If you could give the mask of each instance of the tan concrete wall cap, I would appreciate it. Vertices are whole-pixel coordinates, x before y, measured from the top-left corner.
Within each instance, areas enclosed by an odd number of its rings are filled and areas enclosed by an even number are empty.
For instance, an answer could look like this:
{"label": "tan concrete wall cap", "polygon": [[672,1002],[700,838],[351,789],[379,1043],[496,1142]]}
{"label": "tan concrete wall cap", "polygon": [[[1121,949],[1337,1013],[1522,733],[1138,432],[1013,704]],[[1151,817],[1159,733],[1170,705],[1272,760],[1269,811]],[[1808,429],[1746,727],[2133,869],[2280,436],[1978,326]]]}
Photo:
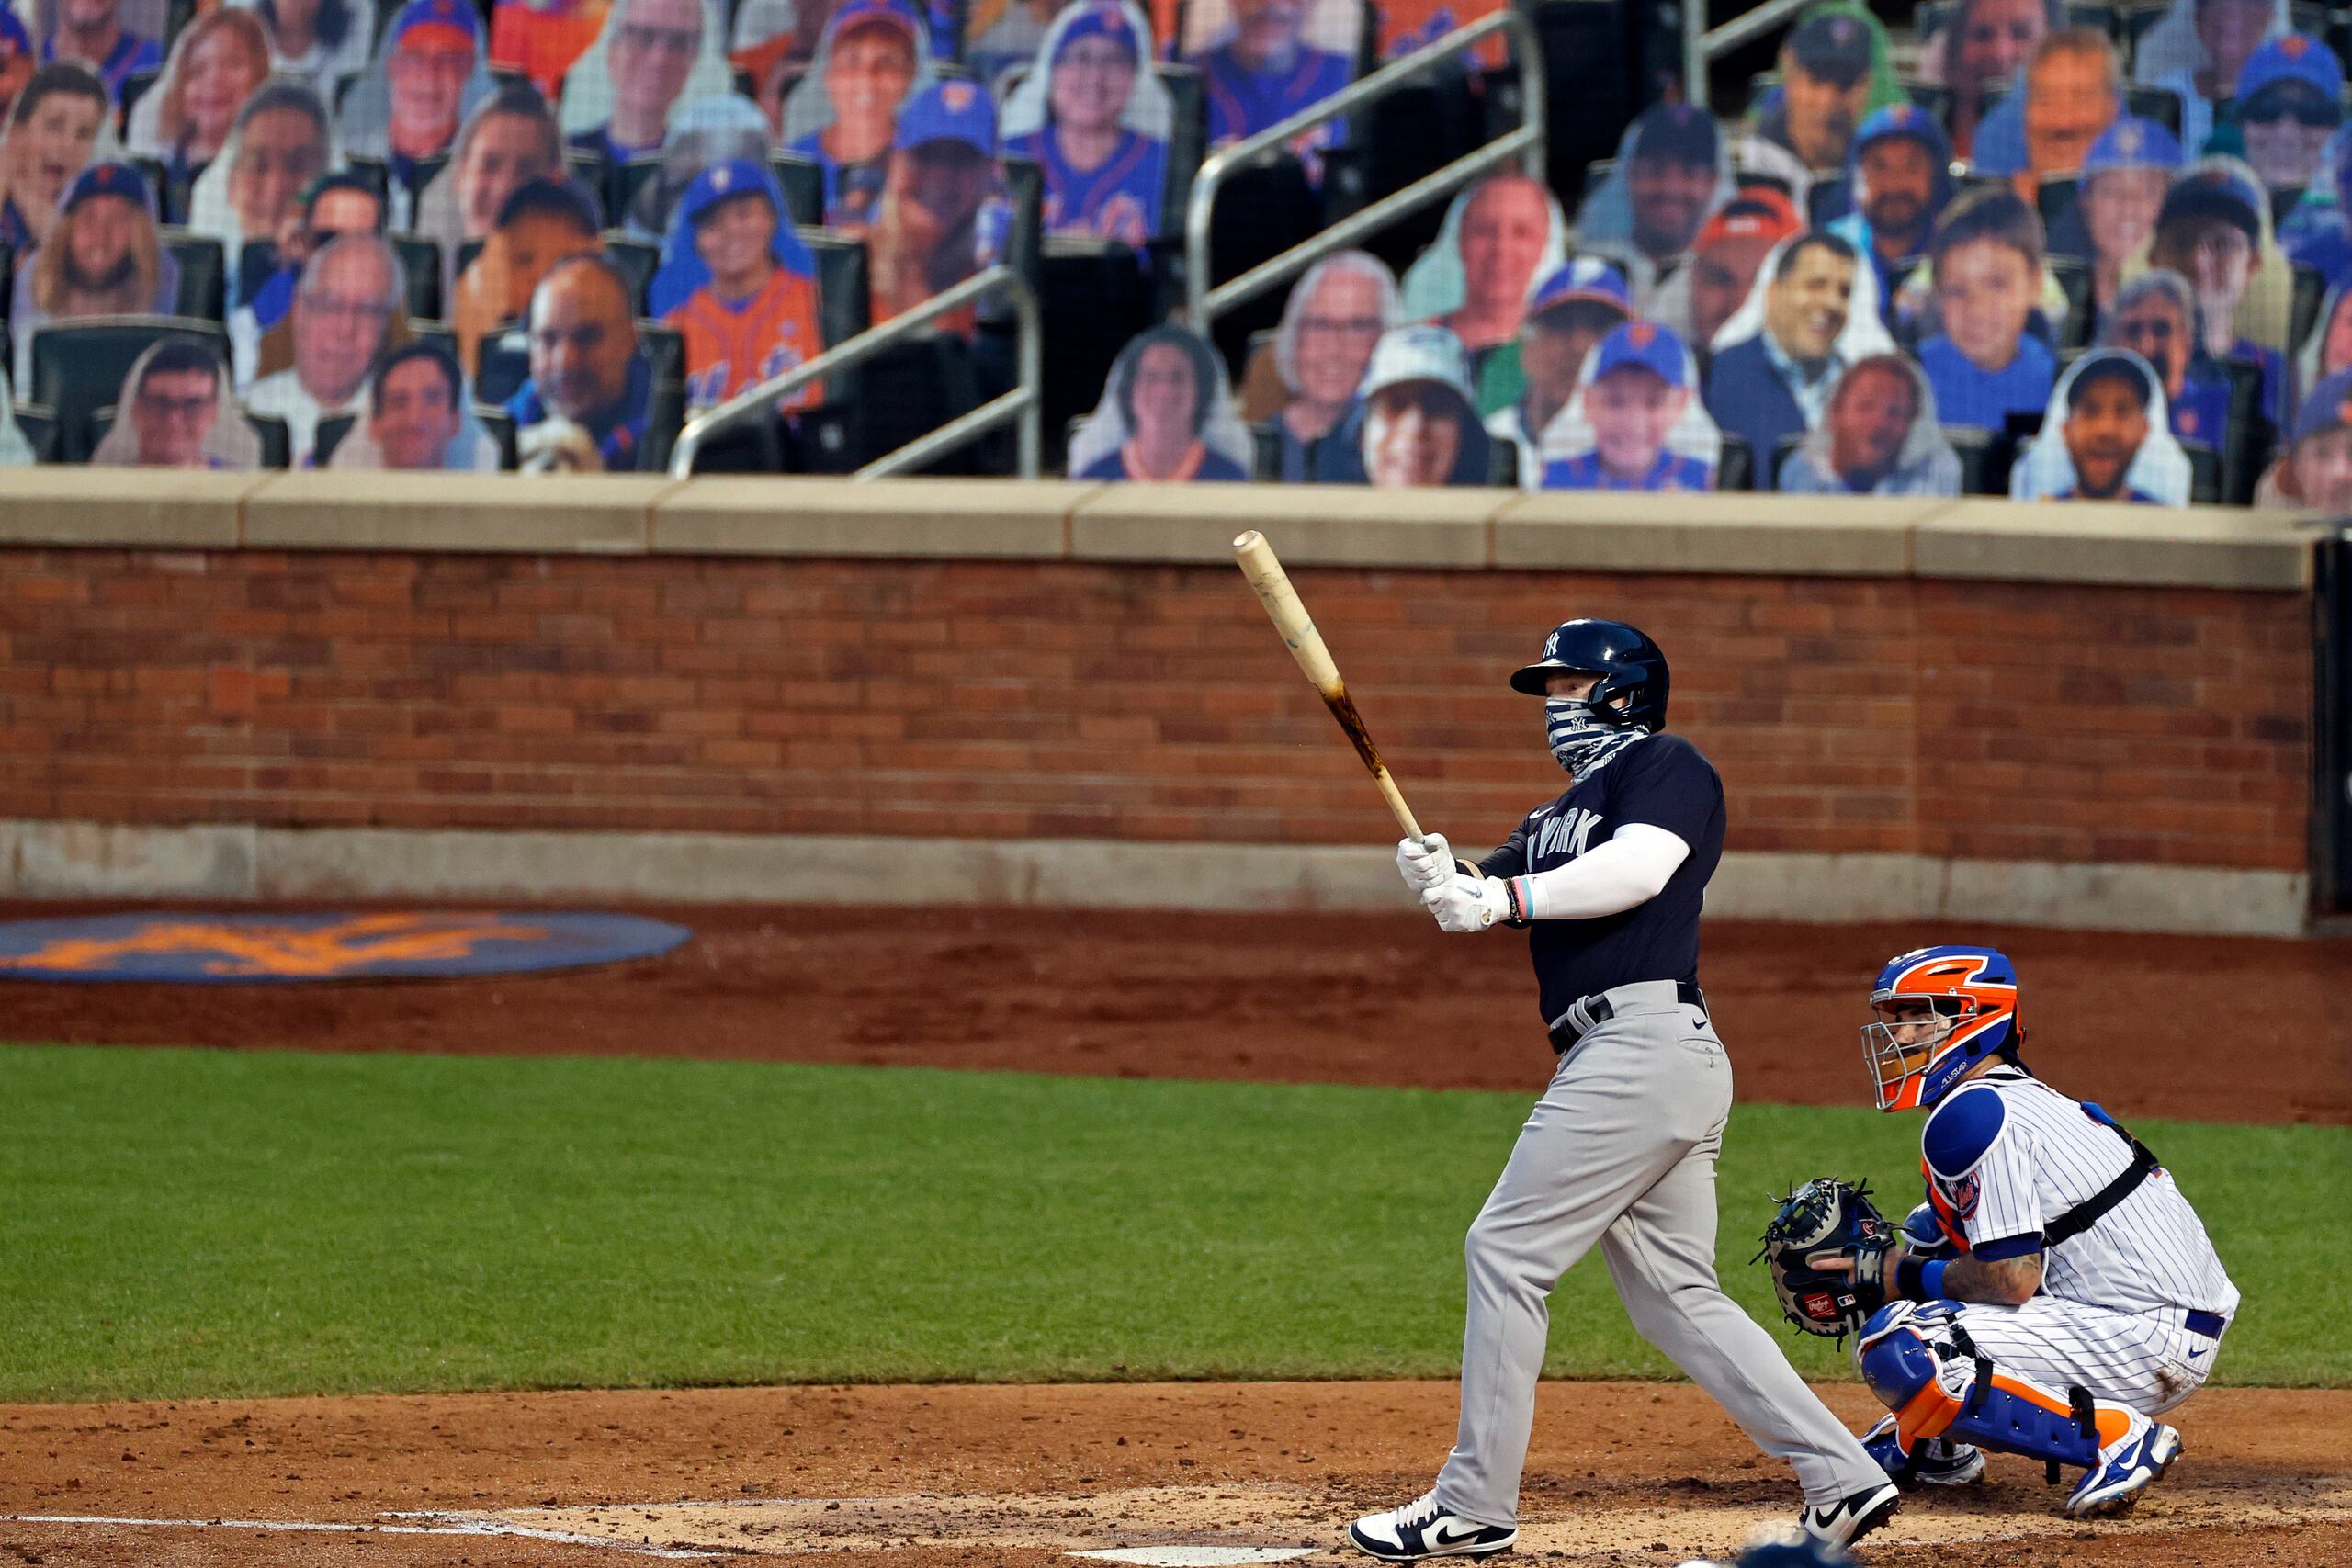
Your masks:
{"label": "tan concrete wall cap", "polygon": [[0,468],[0,545],[56,545],[183,548],[233,548],[238,545],[242,498],[266,486],[273,476],[177,469],[46,466]]}
{"label": "tan concrete wall cap", "polygon": [[1555,491],[1526,495],[1514,501],[1496,520],[1496,565],[1506,568],[1898,576],[1910,572],[1910,530],[1951,504],[1940,499],[1882,499],[1765,494],[1731,497],[1690,494]]}
{"label": "tan concrete wall cap", "polygon": [[1072,551],[1078,558],[1229,563],[1232,538],[1248,528],[1262,531],[1286,563],[1479,569],[1491,564],[1490,520],[1517,498],[1514,491],[1477,488],[1390,491],[1336,485],[1207,484],[1161,485],[1110,483],[1079,507],[1073,519]]}
{"label": "tan concrete wall cap", "polygon": [[710,477],[678,487],[654,509],[652,541],[655,551],[679,553],[1058,558],[1068,552],[1069,515],[1102,485],[1062,480],[1000,481],[929,478],[871,481],[828,478]]}
{"label": "tan concrete wall cap", "polygon": [[2056,502],[2024,503],[1970,499],[1955,503],[1917,528],[1914,544],[1915,569],[1920,576],[2144,585],[2287,590],[2307,589],[2312,581],[2314,532],[2298,513],[2218,506],[2177,508],[2117,503]]}
{"label": "tan concrete wall cap", "polygon": [[638,553],[647,547],[650,506],[677,481],[653,475],[537,475],[312,470],[280,475],[246,502],[245,543],[255,547],[574,553]]}

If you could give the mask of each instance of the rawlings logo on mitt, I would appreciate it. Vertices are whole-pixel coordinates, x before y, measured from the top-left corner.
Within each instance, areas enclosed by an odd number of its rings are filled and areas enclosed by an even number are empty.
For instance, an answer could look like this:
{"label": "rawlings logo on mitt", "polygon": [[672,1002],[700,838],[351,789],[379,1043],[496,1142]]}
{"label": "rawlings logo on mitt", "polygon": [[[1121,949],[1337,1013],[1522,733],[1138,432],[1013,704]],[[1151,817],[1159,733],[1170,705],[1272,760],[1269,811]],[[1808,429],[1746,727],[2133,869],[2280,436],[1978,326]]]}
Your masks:
{"label": "rawlings logo on mitt", "polygon": [[[1898,1245],[1898,1231],[1871,1202],[1867,1188],[1824,1177],[1808,1182],[1787,1194],[1765,1229],[1757,1260],[1766,1260],[1787,1320],[1806,1333],[1840,1338],[1855,1331],[1885,1300],[1880,1283],[1885,1255]],[[1825,1270],[1823,1264],[1843,1259],[1852,1269]]]}

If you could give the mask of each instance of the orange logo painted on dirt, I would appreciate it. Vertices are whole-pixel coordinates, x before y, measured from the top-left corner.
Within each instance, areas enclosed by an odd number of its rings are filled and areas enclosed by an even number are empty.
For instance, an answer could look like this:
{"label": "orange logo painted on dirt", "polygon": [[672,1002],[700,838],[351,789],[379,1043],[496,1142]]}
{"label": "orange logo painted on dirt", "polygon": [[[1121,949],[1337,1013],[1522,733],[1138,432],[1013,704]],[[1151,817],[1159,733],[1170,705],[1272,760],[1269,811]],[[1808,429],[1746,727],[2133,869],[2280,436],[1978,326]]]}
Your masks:
{"label": "orange logo painted on dirt", "polygon": [[468,957],[488,942],[537,942],[550,934],[546,927],[515,922],[503,917],[387,913],[352,916],[329,924],[266,924],[162,918],[125,935],[54,938],[32,952],[0,959],[0,970],[87,971],[115,967],[127,958],[143,955],[218,953],[199,965],[204,973],[221,976],[327,977],[394,963],[439,964]]}

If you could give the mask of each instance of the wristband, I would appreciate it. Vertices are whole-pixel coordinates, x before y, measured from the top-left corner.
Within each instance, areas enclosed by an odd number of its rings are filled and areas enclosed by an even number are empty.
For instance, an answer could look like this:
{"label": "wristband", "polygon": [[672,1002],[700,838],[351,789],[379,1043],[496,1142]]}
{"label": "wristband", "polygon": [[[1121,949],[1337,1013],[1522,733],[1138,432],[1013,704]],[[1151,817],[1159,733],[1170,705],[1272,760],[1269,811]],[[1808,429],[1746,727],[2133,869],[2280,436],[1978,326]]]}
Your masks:
{"label": "wristband", "polygon": [[1525,927],[1532,922],[1532,890],[1527,876],[1517,876],[1504,879],[1507,908],[1507,924],[1515,927]]}
{"label": "wristband", "polygon": [[1922,1302],[1941,1299],[1943,1276],[1947,1266],[1946,1260],[1924,1261],[1917,1257],[1907,1254],[1897,1261],[1896,1276],[1897,1294],[1904,1298]]}

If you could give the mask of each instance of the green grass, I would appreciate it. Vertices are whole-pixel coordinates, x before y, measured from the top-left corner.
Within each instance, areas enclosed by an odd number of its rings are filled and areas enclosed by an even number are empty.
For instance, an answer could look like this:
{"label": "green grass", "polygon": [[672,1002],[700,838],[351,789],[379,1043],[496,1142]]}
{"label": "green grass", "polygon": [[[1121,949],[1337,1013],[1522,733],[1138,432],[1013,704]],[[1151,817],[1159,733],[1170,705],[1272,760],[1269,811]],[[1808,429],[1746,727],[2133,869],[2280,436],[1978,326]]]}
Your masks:
{"label": "green grass", "polygon": [[[1532,1096],[642,1061],[0,1047],[0,1400],[792,1381],[1451,1376],[1460,1349],[1462,1233],[1506,1155]],[[2352,1369],[2331,1299],[2352,1245],[2352,1130],[2151,1123],[2140,1129],[2197,1198],[2247,1300],[2219,1368],[2236,1382],[2346,1383]],[[1867,1111],[1742,1106],[1722,1167],[1724,1278],[1751,1311],[1774,1315],[1751,1238],[1791,1177],[1869,1173],[1886,1192],[1913,1193],[1916,1120]],[[1671,1368],[1632,1336],[1596,1258],[1573,1270],[1556,1297],[1551,1371],[1559,1376],[1668,1375]],[[1837,1375],[1845,1363],[1826,1341],[1786,1339],[1807,1371]]]}

